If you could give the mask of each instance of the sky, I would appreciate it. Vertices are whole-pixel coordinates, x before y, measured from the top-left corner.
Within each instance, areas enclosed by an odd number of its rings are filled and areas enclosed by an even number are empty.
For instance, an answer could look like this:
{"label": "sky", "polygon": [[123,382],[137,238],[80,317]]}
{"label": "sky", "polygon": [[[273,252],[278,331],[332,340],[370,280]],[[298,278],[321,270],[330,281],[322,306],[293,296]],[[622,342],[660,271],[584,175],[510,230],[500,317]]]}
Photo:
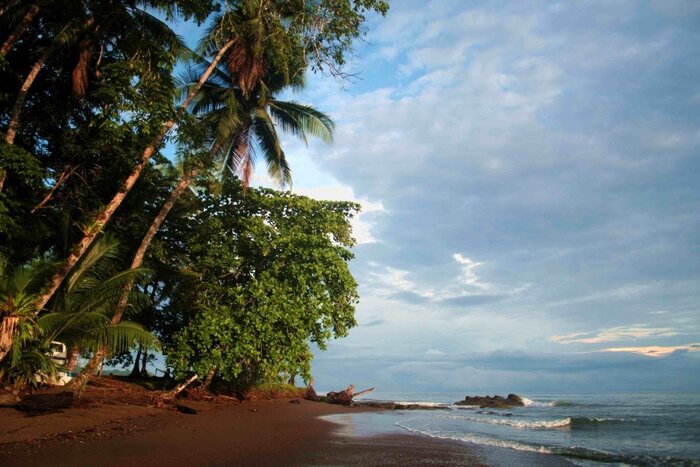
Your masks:
{"label": "sky", "polygon": [[[359,77],[351,82],[311,74],[306,91],[284,97],[311,104],[332,116],[337,125],[333,145],[311,142],[308,147],[290,137],[282,140],[292,168],[294,192],[322,199],[355,200],[363,204],[363,213],[353,221],[357,243],[351,269],[359,285],[358,326],[344,339],[333,341],[325,352],[315,352],[313,374],[318,389],[339,389],[351,384],[385,391],[544,392],[641,391],[700,391],[700,2],[682,0],[537,2],[522,1],[394,0],[387,16],[369,18],[365,40],[357,42],[350,67]],[[270,185],[263,172],[258,171],[254,183]],[[188,40],[193,32],[182,26]]]}

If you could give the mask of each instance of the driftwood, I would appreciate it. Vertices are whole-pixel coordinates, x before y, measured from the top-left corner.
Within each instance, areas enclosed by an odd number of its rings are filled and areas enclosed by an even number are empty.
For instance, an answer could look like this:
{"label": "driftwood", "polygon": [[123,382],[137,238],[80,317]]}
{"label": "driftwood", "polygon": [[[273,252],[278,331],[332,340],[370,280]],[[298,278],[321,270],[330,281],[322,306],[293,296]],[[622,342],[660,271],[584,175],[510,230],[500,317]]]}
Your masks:
{"label": "driftwood", "polygon": [[375,388],[371,388],[357,392],[354,392],[354,385],[350,385],[344,390],[336,392],[328,392],[325,397],[318,396],[311,382],[306,390],[305,398],[309,400],[318,401],[334,404],[347,405],[353,405],[353,398],[371,391]]}
{"label": "driftwood", "polygon": [[170,402],[177,397],[177,395],[198,378],[198,374],[194,374],[189,378],[185,381],[177,386],[173,389],[157,397],[153,401],[154,405],[159,408]]}

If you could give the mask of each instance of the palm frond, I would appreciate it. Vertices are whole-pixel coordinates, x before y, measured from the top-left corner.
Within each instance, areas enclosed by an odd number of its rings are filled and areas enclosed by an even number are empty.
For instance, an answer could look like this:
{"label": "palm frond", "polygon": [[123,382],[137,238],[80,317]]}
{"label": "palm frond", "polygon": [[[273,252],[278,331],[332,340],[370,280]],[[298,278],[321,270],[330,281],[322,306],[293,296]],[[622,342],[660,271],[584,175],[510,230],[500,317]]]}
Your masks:
{"label": "palm frond", "polygon": [[296,135],[307,133],[317,137],[327,143],[331,143],[333,139],[333,132],[335,128],[335,124],[330,117],[308,105],[304,105],[291,101],[280,101],[272,98],[269,103],[270,114],[282,128],[282,129]]}
{"label": "palm frond", "polygon": [[267,164],[268,172],[273,179],[281,186],[291,185],[291,171],[282,148],[274,125],[268,114],[262,109],[258,109],[255,114],[254,125],[256,142]]}

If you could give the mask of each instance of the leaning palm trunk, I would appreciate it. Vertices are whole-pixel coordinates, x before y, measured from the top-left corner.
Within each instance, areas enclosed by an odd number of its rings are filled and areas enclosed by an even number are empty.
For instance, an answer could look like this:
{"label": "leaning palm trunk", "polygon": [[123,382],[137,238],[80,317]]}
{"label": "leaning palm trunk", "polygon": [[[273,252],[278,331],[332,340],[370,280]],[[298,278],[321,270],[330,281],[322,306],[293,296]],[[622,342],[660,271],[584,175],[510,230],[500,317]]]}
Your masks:
{"label": "leaning palm trunk", "polygon": [[19,124],[19,119],[22,109],[24,103],[28,94],[29,90],[41,69],[50,56],[52,55],[56,48],[56,43],[50,47],[40,56],[26,77],[21,87],[12,110],[11,118],[9,122],[6,137],[6,143],[13,146]]}
{"label": "leaning palm trunk", "polygon": [[66,370],[70,372],[74,371],[77,365],[79,357],[80,351],[78,345],[72,345],[69,351],[67,360],[65,366]]}
{"label": "leaning palm trunk", "polygon": [[[176,123],[176,118],[163,123],[160,131],[144,151],[139,162],[125,181],[121,188],[107,205],[97,216],[91,226],[85,230],[84,236],[65,261],[62,267],[51,279],[45,292],[39,298],[35,311],[37,315],[48,302],[70,272],[105,226],[138,179],[142,171],[164,138]],[[233,45],[235,41],[228,41],[219,51],[214,59],[181,105],[179,115],[182,115],[211,74],[228,49]]]}
{"label": "leaning palm trunk", "polygon": [[[62,42],[57,37],[35,63],[23,82],[13,107],[6,135],[6,143],[13,146],[17,130],[19,126],[19,120],[24,103],[27,97],[28,93],[38,74],[51,55],[58,49]],[[84,28],[91,28],[95,21],[94,17],[90,17],[84,24]],[[66,32],[67,25],[59,35]]]}
{"label": "leaning palm trunk", "polygon": [[36,16],[40,9],[39,2],[35,2],[30,8],[21,21],[8,37],[0,48],[0,59],[6,56],[12,48],[17,39],[24,33],[29,25]]}
{"label": "leaning palm trunk", "polygon": [[14,334],[20,318],[16,316],[4,316],[0,324],[0,362],[8,354],[11,349],[14,339]]}
{"label": "leaning palm trunk", "polygon": [[[200,168],[196,166],[182,177],[157,215],[154,219],[137,250],[131,264],[131,269],[135,269],[140,267],[143,261],[145,254],[153,239],[162,224],[177,200],[196,176],[199,169]],[[105,348],[96,352],[88,364],[78,377],[73,380],[76,387],[84,385],[94,373],[95,370],[107,354],[107,349]],[[120,296],[115,313],[112,318],[112,324],[117,324],[121,321],[124,312],[128,303],[128,298],[134,284],[133,281],[129,281],[124,287]],[[212,149],[212,153],[216,152],[219,146]]]}

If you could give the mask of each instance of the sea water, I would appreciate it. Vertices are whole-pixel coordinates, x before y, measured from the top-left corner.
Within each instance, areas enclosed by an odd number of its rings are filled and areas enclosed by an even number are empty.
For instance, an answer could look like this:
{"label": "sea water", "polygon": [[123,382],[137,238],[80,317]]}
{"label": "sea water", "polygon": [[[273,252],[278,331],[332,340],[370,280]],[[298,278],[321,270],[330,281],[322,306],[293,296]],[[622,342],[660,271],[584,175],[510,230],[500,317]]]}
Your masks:
{"label": "sea water", "polygon": [[[525,406],[505,409],[492,409],[452,405],[456,401],[464,398],[464,394],[403,393],[375,393],[363,400],[393,401],[399,403],[424,404],[427,410],[388,411],[353,414],[350,419],[336,418],[360,436],[401,431],[489,446],[518,450],[556,454],[580,465],[624,464],[637,465],[700,466],[700,394],[536,394],[523,394]],[[428,410],[437,406],[440,410]]]}

